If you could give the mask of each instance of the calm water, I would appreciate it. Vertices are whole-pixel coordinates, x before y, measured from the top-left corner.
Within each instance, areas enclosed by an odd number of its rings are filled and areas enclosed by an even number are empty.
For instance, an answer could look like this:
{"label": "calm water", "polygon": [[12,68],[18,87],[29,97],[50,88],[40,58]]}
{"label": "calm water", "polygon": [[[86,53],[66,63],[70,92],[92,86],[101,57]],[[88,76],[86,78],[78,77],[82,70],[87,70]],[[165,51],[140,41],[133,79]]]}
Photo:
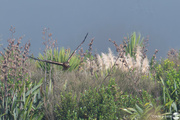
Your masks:
{"label": "calm water", "polygon": [[53,38],[58,40],[58,47],[69,47],[73,49],[81,42],[87,32],[90,32],[87,40],[82,47],[87,50],[88,44],[93,36],[95,39],[93,46],[95,52],[107,52],[109,47],[115,51],[114,46],[107,40],[110,38],[118,43],[121,43],[124,36],[126,36],[134,31],[139,32],[145,37],[149,34],[149,47],[148,56],[151,57],[155,49],[159,50],[158,56],[166,57],[167,51],[171,48],[180,49],[180,42],[179,38],[180,32],[180,17],[179,13],[180,9],[180,1],[178,0],[171,1],[167,0],[112,0],[114,1],[106,0],[91,0],[87,1],[83,0],[71,0],[65,1],[57,0],[49,1],[45,0],[31,1],[17,0],[19,1],[0,1],[0,33],[2,40],[3,38],[2,44],[7,45],[6,41],[10,36],[9,29],[12,24],[16,28],[16,32],[15,37],[17,38],[24,34],[23,43],[29,40],[31,41],[31,53],[37,55],[38,52],[42,52],[39,48],[43,49],[42,41],[42,29],[47,26],[53,34]]}

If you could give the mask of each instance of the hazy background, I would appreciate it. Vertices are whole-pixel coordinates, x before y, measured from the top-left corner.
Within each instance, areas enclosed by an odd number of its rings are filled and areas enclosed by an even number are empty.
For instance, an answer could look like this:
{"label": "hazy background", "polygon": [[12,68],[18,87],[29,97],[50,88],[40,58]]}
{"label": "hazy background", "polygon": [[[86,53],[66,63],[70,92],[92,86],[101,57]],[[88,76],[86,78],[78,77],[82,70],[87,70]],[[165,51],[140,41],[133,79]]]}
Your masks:
{"label": "hazy background", "polygon": [[22,41],[24,43],[30,40],[31,42],[31,53],[36,55],[40,52],[42,52],[39,48],[43,49],[42,41],[42,32],[43,28],[50,28],[50,32],[53,34],[53,38],[58,40],[58,46],[61,47],[63,46],[67,48],[75,49],[77,46],[83,39],[86,33],[89,32],[88,38],[83,45],[83,49],[88,49],[88,44],[93,36],[95,39],[93,45],[93,50],[99,53],[108,51],[108,47],[115,51],[114,45],[107,40],[110,38],[115,41],[119,44],[122,43],[123,37],[135,31],[140,32],[143,37],[149,36],[148,58],[154,53],[155,49],[159,50],[158,56],[166,57],[167,51],[171,48],[180,49],[180,38],[179,40],[180,32],[180,0],[172,0],[174,1],[166,0],[50,0],[33,0],[29,1],[25,0],[5,0],[7,1],[0,0],[0,34],[3,41],[1,41],[6,47],[7,43],[7,39],[11,36],[10,35],[9,29],[12,24],[16,28],[16,32],[15,37],[17,38],[23,35],[25,35]]}

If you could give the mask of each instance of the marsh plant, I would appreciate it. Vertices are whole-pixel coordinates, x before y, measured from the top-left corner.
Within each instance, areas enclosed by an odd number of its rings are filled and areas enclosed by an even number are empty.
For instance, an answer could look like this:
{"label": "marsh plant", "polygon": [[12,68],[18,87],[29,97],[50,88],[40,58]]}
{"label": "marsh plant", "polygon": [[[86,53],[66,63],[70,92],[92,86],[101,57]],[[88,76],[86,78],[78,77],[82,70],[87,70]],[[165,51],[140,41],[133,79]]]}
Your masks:
{"label": "marsh plant", "polygon": [[[123,44],[117,45],[116,42],[109,39],[109,41],[113,43],[116,49],[117,55],[114,55],[111,49],[109,47],[108,49],[108,53],[101,53],[101,55],[97,54],[95,54],[93,59],[87,58],[85,63],[84,64],[84,70],[90,71],[89,70],[96,72],[102,71],[106,71],[112,68],[112,67],[124,71],[135,70],[136,72],[140,72],[146,74],[146,75],[149,74],[149,70],[150,66],[149,65],[149,61],[146,55],[146,53],[147,49],[146,49],[148,42],[148,37],[147,39],[141,38],[141,37],[140,33],[138,37],[137,37],[135,32],[130,36],[132,37],[125,37]],[[115,67],[114,65],[115,63]]]}
{"label": "marsh plant", "polygon": [[[43,55],[41,54],[40,53],[38,58],[43,60],[44,59],[46,58],[46,60],[50,60],[55,61],[61,63],[66,62],[70,55],[71,55],[71,51],[70,49],[66,49],[62,47],[60,50],[58,48],[54,48],[54,50],[50,49],[49,49],[45,52],[47,53]],[[71,67],[68,70],[68,71],[77,70],[79,67],[81,60],[79,55],[76,55],[72,56],[72,57],[69,63]],[[54,69],[52,68],[60,69],[58,70],[63,70],[63,67],[61,66],[53,66],[51,69],[52,64],[47,64],[46,62],[46,68],[48,73]],[[38,68],[42,69],[44,72],[45,68],[45,63],[43,62],[38,62],[37,64]]]}
{"label": "marsh plant", "polygon": [[[29,50],[30,44],[29,42],[24,45],[24,47],[20,47],[20,45],[22,37],[19,38],[16,44],[16,40],[13,37],[13,36],[15,32],[15,28],[11,27],[10,30],[12,34],[12,38],[8,39],[8,43],[9,43],[7,48],[4,48],[4,52],[1,51],[0,53],[2,56],[1,62],[0,89],[1,87],[0,94],[0,115],[1,113],[0,119],[5,120],[9,120],[13,119],[15,120],[28,119],[33,118],[31,119],[36,119],[42,117],[41,110],[41,106],[38,101],[37,94],[41,95],[40,94],[38,90],[41,85],[41,83],[35,84],[31,83],[30,78],[28,72],[29,72],[27,68],[28,64],[27,62],[28,58],[27,57]],[[39,113],[36,112],[39,111]]]}
{"label": "marsh plant", "polygon": [[143,55],[145,58],[146,54],[145,54],[147,50],[146,48],[148,45],[148,39],[149,41],[148,36],[145,40],[143,36],[143,38],[141,38],[141,34],[139,32],[138,36],[136,32],[133,32],[130,37],[128,34],[128,37],[124,37],[124,39],[123,44],[127,46],[125,47],[126,55],[129,54],[130,56],[135,58],[136,56],[135,57],[137,46],[140,46],[142,48],[142,52],[144,53]]}
{"label": "marsh plant", "polygon": [[144,104],[137,105],[139,104],[135,104],[135,107],[133,108],[127,108],[123,109],[124,111],[130,114],[129,117],[131,120],[137,119],[140,120],[161,120],[163,118],[163,114],[161,114],[161,110],[162,106],[158,106],[158,108],[155,104],[149,103],[145,103],[147,104],[142,105]]}
{"label": "marsh plant", "polygon": [[[164,113],[171,114],[175,112],[180,112],[179,109],[180,87],[179,52],[173,49],[168,52],[168,59],[163,59],[157,62],[156,59],[157,49],[155,52],[150,62],[150,64],[146,54],[146,47],[147,41],[134,33],[129,37],[126,38],[122,44],[118,45],[110,39],[109,41],[114,44],[117,53],[113,53],[110,48],[108,48],[108,53],[95,54],[94,56],[92,52],[93,38],[89,44],[89,49],[84,52],[82,48],[78,54],[75,54],[70,61],[70,68],[64,72],[61,66],[46,64],[43,62],[38,62],[27,58],[29,53],[30,43],[26,43],[23,47],[20,46],[22,37],[17,40],[14,37],[15,30],[12,26],[11,28],[12,37],[8,41],[8,46],[1,51],[0,65],[1,69],[0,74],[0,119],[5,120],[18,120],[31,119],[35,120],[40,119],[60,120],[77,119],[112,119],[117,120],[121,119],[125,120],[134,119],[147,119],[151,120],[155,116],[164,115]],[[43,54],[39,54],[38,58],[43,59],[60,62],[61,63],[66,61],[71,53],[71,49],[60,48],[60,49],[53,46],[55,42],[52,38],[52,34],[48,32],[49,28],[43,30],[45,50]],[[46,87],[43,89],[43,85]]]}
{"label": "marsh plant", "polygon": [[[95,71],[101,71],[111,69],[115,62],[117,60],[115,67],[115,68],[120,69],[123,71],[128,71],[130,69],[146,74],[150,73],[149,72],[149,61],[147,57],[146,56],[143,60],[143,56],[141,50],[142,48],[139,46],[137,46],[136,53],[135,55],[136,59],[135,59],[128,54],[127,56],[124,56],[124,58],[119,58],[117,57],[119,56],[115,56],[110,48],[108,49],[109,53],[105,54],[106,53],[101,53],[101,55],[97,54],[95,56],[95,60],[91,60],[87,59],[85,65],[84,63],[84,68],[85,70],[89,70],[91,66],[94,70]],[[124,64],[124,59],[127,63],[128,64]],[[116,59],[118,58],[118,60]]]}

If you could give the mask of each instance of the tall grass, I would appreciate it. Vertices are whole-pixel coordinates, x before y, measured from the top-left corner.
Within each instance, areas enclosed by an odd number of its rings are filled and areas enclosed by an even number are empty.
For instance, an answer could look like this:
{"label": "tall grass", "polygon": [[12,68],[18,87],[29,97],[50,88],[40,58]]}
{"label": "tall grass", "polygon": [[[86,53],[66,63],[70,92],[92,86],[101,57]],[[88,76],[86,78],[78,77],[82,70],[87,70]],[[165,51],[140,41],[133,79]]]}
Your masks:
{"label": "tall grass", "polygon": [[[118,59],[115,66],[117,69],[121,69],[123,71],[128,71],[128,69],[129,68],[129,69],[133,69],[140,72],[147,74],[150,72],[148,72],[149,70],[149,62],[147,57],[143,59],[142,53],[141,51],[141,47],[139,46],[137,46],[137,50],[135,55],[136,57],[136,59],[135,60],[133,56],[132,58],[129,54],[126,56],[124,56],[124,57],[126,61],[127,62],[127,66],[126,65],[125,65],[123,60],[122,58],[118,58]],[[109,51],[106,55],[106,53],[101,53],[101,55],[97,54],[95,56],[95,60],[92,61],[92,64],[91,64],[95,72],[96,71],[101,71],[111,69],[115,62],[118,56],[115,56],[109,47],[108,50]],[[84,64],[84,68],[85,70],[89,70],[90,68],[90,61],[88,58]]]}
{"label": "tall grass", "polygon": [[[61,67],[31,60],[26,57],[29,53],[30,43],[25,44],[21,49],[20,44],[22,37],[21,37],[16,41],[14,38],[15,29],[11,28],[12,36],[8,41],[9,45],[1,52],[0,91],[0,114],[1,119],[49,119],[53,120],[60,119],[122,119],[152,119],[153,116],[157,115],[164,116],[163,112],[171,114],[175,112],[180,112],[179,102],[180,84],[179,55],[178,51],[172,50],[168,51],[168,58],[155,63],[155,54],[150,63],[145,53],[144,39],[139,36],[137,37],[135,33],[125,42],[123,44],[117,45],[115,41],[110,40],[115,46],[117,53],[113,53],[109,47],[108,49],[108,53],[97,54],[93,55],[92,50],[92,46],[94,39],[90,40],[89,49],[84,54],[81,48],[80,54],[76,54],[70,61],[71,70],[63,71]],[[52,35],[45,30],[42,32],[46,37],[46,52],[39,54],[39,58],[61,62],[65,62],[71,53],[70,49],[61,48],[60,51],[58,48],[54,49],[48,45]],[[43,91],[42,85],[47,86]]]}
{"label": "tall grass", "polygon": [[132,32],[134,33],[129,37],[128,35],[126,42],[127,40],[127,47],[125,48],[126,52],[126,56],[128,54],[130,54],[131,57],[135,57],[135,50],[137,47],[138,46],[143,47],[143,44],[144,38],[141,38],[141,34],[139,33],[138,37],[136,34],[136,32]]}

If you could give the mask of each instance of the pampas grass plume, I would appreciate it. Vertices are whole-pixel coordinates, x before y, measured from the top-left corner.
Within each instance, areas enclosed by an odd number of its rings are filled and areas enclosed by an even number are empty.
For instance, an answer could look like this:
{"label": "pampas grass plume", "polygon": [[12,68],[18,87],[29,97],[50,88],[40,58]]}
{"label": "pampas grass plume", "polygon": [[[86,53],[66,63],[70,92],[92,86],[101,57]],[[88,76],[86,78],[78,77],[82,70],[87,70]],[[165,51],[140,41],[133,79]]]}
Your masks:
{"label": "pampas grass plume", "polygon": [[133,58],[130,56],[130,54],[127,55],[127,60],[128,66],[130,69],[133,68],[134,62]]}
{"label": "pampas grass plume", "polygon": [[109,67],[110,66],[108,56],[106,54],[102,53],[102,59],[105,66],[106,71]]}
{"label": "pampas grass plume", "polygon": [[138,44],[137,48],[136,53],[135,57],[136,55],[136,62],[135,67],[140,69],[141,67],[142,56],[141,49],[141,48]]}
{"label": "pampas grass plume", "polygon": [[97,54],[96,57],[98,66],[101,71],[103,68],[103,61],[99,54]]}
{"label": "pampas grass plume", "polygon": [[112,67],[113,66],[115,61],[114,60],[114,56],[110,48],[108,48],[109,54],[108,52],[108,57],[109,61],[108,59],[109,65],[109,67]]}
{"label": "pampas grass plume", "polygon": [[149,61],[147,57],[143,60],[142,67],[142,72],[144,73],[148,73],[149,65]]}

